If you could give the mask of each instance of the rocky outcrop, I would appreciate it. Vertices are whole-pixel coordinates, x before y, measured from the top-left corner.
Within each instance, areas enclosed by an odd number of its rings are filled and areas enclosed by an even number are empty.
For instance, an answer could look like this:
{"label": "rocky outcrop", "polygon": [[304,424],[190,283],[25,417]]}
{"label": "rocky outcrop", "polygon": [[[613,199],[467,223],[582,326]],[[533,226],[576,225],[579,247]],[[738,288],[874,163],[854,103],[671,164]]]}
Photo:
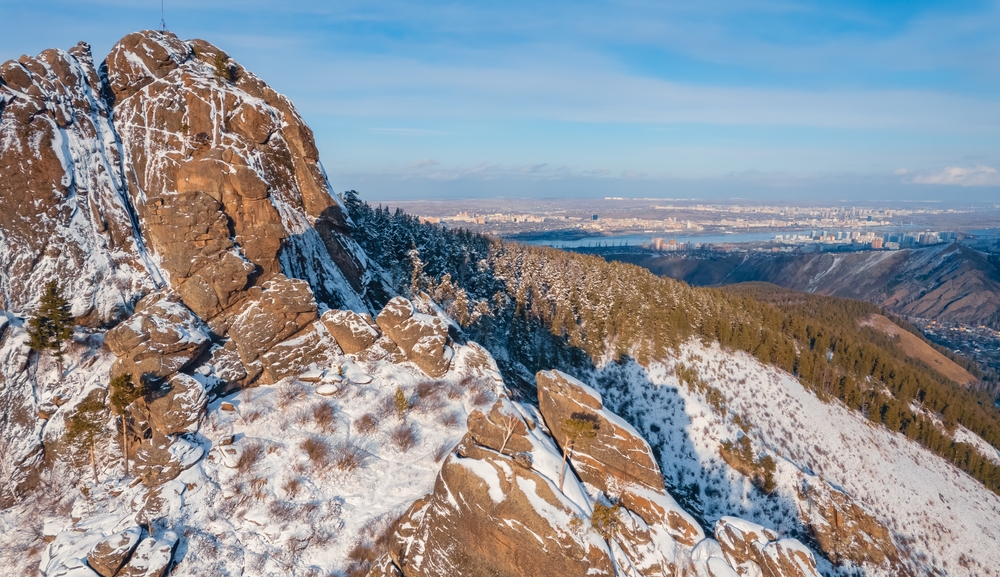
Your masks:
{"label": "rocky outcrop", "polygon": [[357,354],[372,346],[381,336],[381,332],[370,315],[347,310],[328,310],[320,317],[324,325],[344,352],[350,354]]}
{"label": "rocky outcrop", "polygon": [[900,562],[898,551],[888,529],[849,496],[815,477],[807,477],[802,484],[797,502],[800,514],[822,552],[835,564],[849,562],[859,565],[871,565],[891,568],[897,575],[908,575],[908,571]]}
{"label": "rocky outcrop", "polygon": [[166,531],[159,538],[149,537],[139,543],[129,561],[116,577],[164,577],[169,572],[179,540],[178,535],[171,531]]}
{"label": "rocky outcrop", "polygon": [[[273,279],[249,290],[247,299],[233,319],[229,334],[243,364],[252,378],[264,371],[265,366],[261,357],[281,342],[293,337],[317,319],[317,305],[308,286],[304,281],[280,277]],[[270,375],[271,383],[275,375],[273,369]]]}
{"label": "rocky outcrop", "polygon": [[154,433],[162,436],[196,432],[206,410],[208,396],[203,386],[193,377],[183,374],[177,374],[171,378],[161,387],[147,395],[146,402],[148,409],[149,422]]}
{"label": "rocky outcrop", "polygon": [[576,534],[568,529],[573,519],[586,519],[586,512],[560,492],[553,482],[535,471],[518,466],[512,459],[465,441],[444,462],[433,494],[415,503],[399,526],[389,553],[394,565],[406,576],[485,575],[549,576],[554,575],[614,575],[608,547],[597,534],[583,530]]}
{"label": "rocky outcrop", "polygon": [[60,281],[80,322],[93,326],[125,317],[137,299],[155,286],[156,270],[148,271],[130,213],[132,209],[109,107],[101,96],[103,87],[88,45],[82,42],[68,51],[48,50],[33,58],[25,56],[0,66],[0,231],[0,307],[24,315],[34,310],[47,280]]}
{"label": "rocky outcrop", "polygon": [[210,343],[209,330],[198,317],[182,304],[176,295],[159,292],[144,297],[137,305],[133,316],[105,334],[105,342],[114,354],[118,357],[112,370],[114,374],[131,373],[136,384],[147,378],[162,379],[183,369],[205,351]]}
{"label": "rocky outcrop", "polygon": [[375,320],[379,328],[398,346],[405,356],[419,366],[424,372],[433,377],[442,376],[448,369],[454,353],[449,344],[448,329],[446,323],[439,317],[416,312],[411,301],[402,297],[393,297],[378,315]]}
{"label": "rocky outcrop", "polygon": [[106,537],[93,547],[87,557],[87,563],[94,571],[103,577],[114,577],[125,565],[139,543],[142,533],[141,529],[137,525]]}
{"label": "rocky outcrop", "polygon": [[795,539],[779,539],[776,533],[759,525],[732,517],[724,517],[717,522],[715,529],[715,536],[727,561],[741,575],[760,575],[764,577],[820,577],[812,552]]}
{"label": "rocky outcrop", "polygon": [[367,261],[348,233],[352,225],[330,190],[318,158],[312,135],[289,101],[215,47],[201,40],[182,41],[169,32],[147,31],[128,35],[115,45],[107,59],[107,88],[114,101],[115,117],[129,166],[135,168],[129,186],[145,236],[184,302],[221,334],[225,332],[227,316],[241,305],[246,288],[290,277],[304,278],[319,300],[331,306],[364,310],[370,305],[358,294],[364,291]]}
{"label": "rocky outcrop", "polygon": [[584,417],[593,419],[593,438],[573,440],[569,457],[581,480],[597,488],[607,495],[619,500],[623,507],[638,514],[650,525],[667,527],[673,538],[688,546],[693,546],[704,537],[702,530],[689,515],[683,514],[682,510],[666,492],[662,476],[651,449],[643,437],[629,424],[613,413],[604,409],[602,399],[598,392],[570,376],[558,371],[542,371],[536,375],[539,407],[548,428],[559,445],[565,448],[571,441],[567,421]]}
{"label": "rocky outcrop", "polygon": [[143,441],[135,451],[133,472],[140,477],[145,485],[150,486],[160,485],[177,477],[181,472],[197,463],[205,452],[200,446],[194,445],[184,439],[167,436],[155,435]]}

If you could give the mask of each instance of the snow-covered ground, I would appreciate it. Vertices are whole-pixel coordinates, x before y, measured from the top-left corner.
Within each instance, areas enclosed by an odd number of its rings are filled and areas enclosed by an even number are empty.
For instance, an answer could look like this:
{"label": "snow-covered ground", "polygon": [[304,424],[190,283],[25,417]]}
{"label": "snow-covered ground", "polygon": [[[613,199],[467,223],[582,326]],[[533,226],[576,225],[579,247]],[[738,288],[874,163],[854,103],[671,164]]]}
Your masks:
{"label": "snow-covered ground", "polygon": [[[653,365],[648,371],[635,363],[606,366],[595,379],[607,405],[636,425],[659,454],[663,474],[682,504],[709,524],[726,515],[737,515],[804,540],[808,538],[796,512],[797,493],[806,477],[814,473],[858,502],[891,531],[902,556],[913,558],[922,565],[922,573],[938,570],[947,575],[1000,575],[1000,497],[960,470],[901,434],[890,432],[836,401],[824,403],[789,374],[762,364],[748,355],[689,342],[673,360]],[[766,497],[749,480],[726,465],[719,455],[719,445],[726,440],[735,441],[745,432],[733,421],[739,414],[758,454],[771,454],[777,461],[777,491]],[[677,379],[675,368],[679,364],[694,369],[703,382],[724,394],[725,416],[711,406],[705,393],[690,390]],[[819,559],[824,574],[840,571]]]}
{"label": "snow-covered ground", "polygon": [[[34,493],[29,500],[0,513],[0,531],[7,541],[0,551],[0,575],[31,575],[40,569],[56,576],[76,566],[101,537],[151,519],[154,537],[174,532],[182,536],[172,575],[328,575],[345,571],[355,545],[369,541],[405,511],[413,501],[431,491],[442,460],[465,433],[468,413],[477,408],[489,408],[503,389],[496,367],[470,367],[481,364],[482,349],[458,346],[452,370],[442,379],[430,379],[410,363],[356,362],[347,356],[337,357],[336,363],[267,387],[250,388],[212,401],[198,432],[184,437],[181,443],[192,457],[206,456],[175,479],[153,489],[123,480],[119,450],[109,421],[107,444],[98,449],[100,483],[92,483],[87,466],[60,463],[46,481],[45,495]],[[68,379],[76,395],[50,419],[48,427],[60,427],[74,405],[96,387],[104,386],[113,356],[105,350],[80,346],[67,357]],[[35,397],[51,397],[52,391],[35,390]],[[402,391],[407,403],[397,404],[397,390]],[[96,358],[83,368],[78,360]]]}

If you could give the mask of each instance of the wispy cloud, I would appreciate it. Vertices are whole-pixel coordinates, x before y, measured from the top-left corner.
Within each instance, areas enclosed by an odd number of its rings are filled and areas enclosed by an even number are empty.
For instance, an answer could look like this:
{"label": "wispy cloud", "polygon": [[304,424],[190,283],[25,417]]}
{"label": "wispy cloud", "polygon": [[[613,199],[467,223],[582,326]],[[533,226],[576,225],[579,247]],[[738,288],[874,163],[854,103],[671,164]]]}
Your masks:
{"label": "wispy cloud", "polygon": [[993,167],[981,165],[970,167],[947,167],[938,171],[919,174],[913,176],[911,182],[918,184],[951,185],[966,187],[1000,187],[1000,171]]}

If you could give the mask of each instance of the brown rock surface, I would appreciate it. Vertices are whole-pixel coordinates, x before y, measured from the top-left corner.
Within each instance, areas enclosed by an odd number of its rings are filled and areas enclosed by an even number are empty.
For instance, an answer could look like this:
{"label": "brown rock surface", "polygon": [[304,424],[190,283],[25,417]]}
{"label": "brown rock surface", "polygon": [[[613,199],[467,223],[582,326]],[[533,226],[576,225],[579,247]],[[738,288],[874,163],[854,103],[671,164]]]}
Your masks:
{"label": "brown rock surface", "polygon": [[716,523],[715,535],[729,564],[741,575],[756,574],[765,577],[819,577],[814,558],[811,552],[798,541],[793,539],[778,539],[778,535],[770,530],[750,522],[731,517],[724,517]]}
{"label": "brown rock surface", "polygon": [[149,537],[141,541],[127,564],[116,577],[163,577],[167,575],[173,562],[173,556],[179,542],[178,536],[171,531],[167,531],[157,539]]}
{"label": "brown rock surface", "polygon": [[249,367],[257,361],[261,355],[280,342],[299,332],[317,318],[317,307],[307,283],[301,280],[276,277],[248,291],[248,298],[233,319],[229,333],[245,366]]}
{"label": "brown rock surface", "polygon": [[419,366],[424,372],[433,377],[443,376],[449,368],[453,352],[448,345],[449,340],[447,325],[441,318],[415,312],[412,302],[402,297],[394,297],[386,305],[375,319],[378,326],[400,349],[406,357]]}
{"label": "brown rock surface", "polygon": [[136,306],[135,313],[128,321],[121,323],[105,334],[105,342],[118,358],[113,369],[113,374],[131,373],[136,384],[144,377],[163,378],[181,370],[205,351],[210,343],[209,331],[197,316],[181,303],[176,295],[159,292],[145,296]]}
{"label": "brown rock surface", "polygon": [[152,438],[144,440],[135,451],[134,458],[134,473],[140,477],[146,486],[156,486],[176,478],[183,471],[196,463],[203,454],[203,450],[199,447],[173,437],[153,436]]}
{"label": "brown rock surface", "polygon": [[140,540],[142,532],[138,525],[108,536],[93,547],[87,556],[87,564],[96,572],[103,577],[113,577],[120,571],[134,551]]}
{"label": "brown rock surface", "polygon": [[802,519],[809,528],[820,549],[833,563],[838,564],[848,561],[857,564],[867,564],[891,567],[898,576],[908,574],[901,564],[898,551],[888,530],[848,495],[815,478],[808,478],[803,485],[797,501]]}
{"label": "brown rock surface", "polygon": [[558,526],[556,519],[570,520],[578,512],[573,505],[561,495],[551,481],[533,471],[515,466],[512,459],[478,447],[468,438],[445,461],[432,494],[416,502],[397,526],[390,552],[394,564],[407,577],[469,575],[535,576],[568,575],[614,575],[607,547],[596,534],[584,531],[577,535]]}
{"label": "brown rock surface", "polygon": [[597,419],[596,437],[588,442],[575,445],[570,459],[581,480],[618,499],[624,507],[638,514],[650,525],[662,525],[668,528],[672,537],[691,547],[704,537],[702,530],[677,504],[666,492],[663,480],[650,447],[633,427],[609,411],[605,410],[599,393],[570,376],[558,371],[541,371],[536,376],[539,406],[548,428],[559,445],[565,447],[568,439],[563,426],[566,420],[578,414],[590,415]]}
{"label": "brown rock surface", "polygon": [[350,221],[337,222],[337,205],[321,168],[312,135],[289,101],[238,64],[228,61],[229,74],[219,74],[214,63],[216,57],[227,58],[219,48],[200,40],[184,42],[169,32],[147,31],[128,35],[115,45],[107,59],[107,78],[122,141],[135,174],[129,185],[146,238],[170,275],[170,282],[190,307],[207,321],[240,304],[247,285],[257,285],[289,275],[306,279],[319,298],[331,306],[366,307],[359,294],[365,269],[358,247],[349,236]]}
{"label": "brown rock surface", "polygon": [[299,374],[306,370],[310,365],[330,365],[334,362],[332,357],[341,353],[338,346],[318,323],[314,323],[288,339],[274,346],[260,358],[263,369],[262,382],[272,384],[285,377]]}
{"label": "brown rock surface", "polygon": [[155,434],[162,435],[180,434],[197,431],[201,420],[206,410],[208,396],[203,386],[190,375],[178,374],[170,378],[162,388],[146,396],[149,422]]}
{"label": "brown rock surface", "polygon": [[381,335],[380,331],[371,316],[366,313],[362,314],[347,310],[328,310],[321,317],[322,322],[344,352],[350,354],[360,353],[375,343]]}
{"label": "brown rock surface", "polygon": [[87,43],[81,43],[68,51],[49,49],[33,58],[25,56],[0,66],[0,210],[0,306],[23,315],[34,309],[47,280],[60,280],[71,302],[73,314],[91,326],[125,317],[138,297],[154,287],[139,254],[139,247],[129,215],[131,208],[109,108],[101,98],[102,86]]}

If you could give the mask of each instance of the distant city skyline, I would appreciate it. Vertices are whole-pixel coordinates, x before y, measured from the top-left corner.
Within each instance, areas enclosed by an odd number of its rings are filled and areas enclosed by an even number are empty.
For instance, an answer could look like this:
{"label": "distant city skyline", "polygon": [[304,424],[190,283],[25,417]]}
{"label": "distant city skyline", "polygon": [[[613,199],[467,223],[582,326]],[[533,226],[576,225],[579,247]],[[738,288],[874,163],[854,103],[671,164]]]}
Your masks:
{"label": "distant city skyline", "polygon": [[[502,2],[295,2],[166,0],[167,27],[183,39],[201,37],[217,45],[293,101],[315,133],[322,160],[335,190],[356,189],[367,199],[608,196],[796,201],[938,200],[949,204],[980,203],[1000,198],[1000,2],[821,2],[758,0],[715,2]],[[5,32],[0,38],[0,61],[88,40],[100,61],[119,38],[132,31],[160,26],[160,1],[20,2],[0,0]]]}

